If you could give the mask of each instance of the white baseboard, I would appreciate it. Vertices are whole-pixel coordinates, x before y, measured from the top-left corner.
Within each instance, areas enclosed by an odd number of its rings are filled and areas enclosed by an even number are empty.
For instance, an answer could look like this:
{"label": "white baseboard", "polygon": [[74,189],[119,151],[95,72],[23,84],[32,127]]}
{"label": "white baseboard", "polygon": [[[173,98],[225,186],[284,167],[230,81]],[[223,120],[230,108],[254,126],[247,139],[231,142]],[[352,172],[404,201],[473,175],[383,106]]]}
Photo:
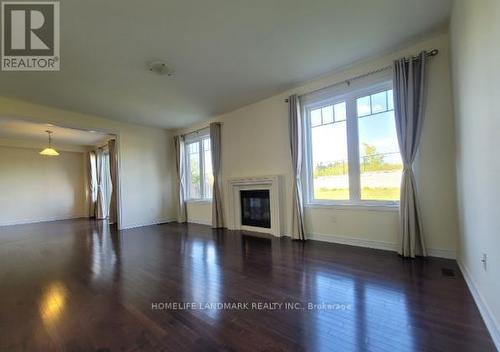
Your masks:
{"label": "white baseboard", "polygon": [[[395,243],[377,240],[373,240],[351,237],[327,234],[309,234],[305,237],[308,239],[326,242],[350,245],[355,246],[397,252],[397,244]],[[456,259],[456,253],[454,250],[440,249],[428,249],[428,255],[434,257],[444,258],[449,259]]]}
{"label": "white baseboard", "polygon": [[40,223],[57,221],[70,220],[80,219],[84,218],[88,218],[87,216],[79,215],[73,215],[75,216],[54,217],[41,219],[27,220],[16,221],[3,223],[0,223],[0,227],[7,226],[21,225],[30,224],[35,224]]}
{"label": "white baseboard", "polygon": [[212,226],[212,222],[210,221],[194,219],[188,219],[188,221],[186,222],[190,223],[203,225]]}
{"label": "white baseboard", "polygon": [[429,248],[427,249],[428,255],[428,256],[441,258],[450,259],[457,259],[457,255],[455,250],[443,249]]}
{"label": "white baseboard", "polygon": [[350,245],[368,248],[378,249],[390,251],[397,251],[397,245],[393,243],[383,241],[362,239],[360,238],[342,236],[326,234],[309,234],[305,237],[308,239],[326,242],[342,244]]}
{"label": "white baseboard", "polygon": [[463,264],[459,258],[457,261],[458,265],[476,304],[488,330],[495,345],[500,352],[500,324],[496,320],[491,310],[478,289],[466,267]]}
{"label": "white baseboard", "polygon": [[125,230],[142,227],[149,226],[157,225],[171,222],[175,222],[178,220],[176,219],[161,219],[163,220],[158,220],[151,222],[140,223],[130,224],[125,225],[120,228],[120,230]]}
{"label": "white baseboard", "polygon": [[[58,221],[68,220],[85,219],[89,218],[86,216],[76,216],[72,217],[54,218],[29,221],[21,221],[5,223],[0,223],[0,227],[7,226],[21,225],[28,224],[34,224],[38,223]],[[119,230],[124,230],[141,227],[150,226],[176,221],[176,219],[162,219],[164,220],[159,220],[151,222],[140,223],[130,224],[124,226]]]}

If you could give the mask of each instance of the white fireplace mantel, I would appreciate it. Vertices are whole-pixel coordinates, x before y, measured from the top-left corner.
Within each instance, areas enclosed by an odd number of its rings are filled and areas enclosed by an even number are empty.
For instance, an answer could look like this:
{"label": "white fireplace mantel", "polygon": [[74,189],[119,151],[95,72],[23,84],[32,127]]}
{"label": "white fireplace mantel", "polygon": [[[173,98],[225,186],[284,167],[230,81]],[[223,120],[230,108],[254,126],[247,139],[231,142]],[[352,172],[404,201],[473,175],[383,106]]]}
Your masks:
{"label": "white fireplace mantel", "polygon": [[[232,230],[245,230],[272,234],[275,236],[281,236],[282,232],[282,217],[280,204],[281,200],[281,176],[277,175],[270,176],[250,177],[230,178],[228,181],[229,209],[228,207],[229,218],[228,227]],[[269,190],[270,198],[271,224],[271,229],[258,227],[246,226],[241,224],[241,212],[240,191],[243,190]]]}

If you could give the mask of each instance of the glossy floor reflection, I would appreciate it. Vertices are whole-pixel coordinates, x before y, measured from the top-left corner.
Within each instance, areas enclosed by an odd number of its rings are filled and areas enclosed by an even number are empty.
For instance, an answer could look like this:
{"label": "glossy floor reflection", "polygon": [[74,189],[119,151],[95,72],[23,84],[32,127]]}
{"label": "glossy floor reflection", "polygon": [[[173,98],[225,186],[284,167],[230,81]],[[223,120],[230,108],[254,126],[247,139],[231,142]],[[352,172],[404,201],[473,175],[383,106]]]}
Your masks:
{"label": "glossy floor reflection", "polygon": [[[101,222],[74,220],[0,228],[0,351],[217,351],[295,351],[493,351],[494,347],[455,261],[432,258],[412,261],[402,260],[393,253],[311,241],[304,243],[235,231],[213,230],[206,226],[169,224],[117,232]],[[443,276],[442,268],[453,269],[455,277]],[[240,310],[233,305],[220,309],[222,304],[241,303]],[[188,310],[187,303],[195,305]],[[278,307],[276,303],[289,304]]]}

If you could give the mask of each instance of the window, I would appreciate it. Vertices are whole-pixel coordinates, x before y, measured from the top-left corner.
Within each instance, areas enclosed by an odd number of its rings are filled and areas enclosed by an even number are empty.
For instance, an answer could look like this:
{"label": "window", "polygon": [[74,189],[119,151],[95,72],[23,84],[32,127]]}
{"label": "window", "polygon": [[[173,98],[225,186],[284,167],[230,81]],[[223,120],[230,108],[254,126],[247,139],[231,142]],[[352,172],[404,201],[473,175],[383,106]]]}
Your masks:
{"label": "window", "polygon": [[212,191],[214,179],[213,178],[212,165],[212,161],[210,145],[210,140],[211,139],[207,138],[203,140],[203,155],[204,175],[203,179],[204,187],[204,198],[212,198]]}
{"label": "window", "polygon": [[204,136],[188,139],[185,146],[186,156],[187,200],[194,200],[211,199],[212,197],[213,178],[211,153],[210,146],[210,138],[204,134]]}
{"label": "window", "polygon": [[362,87],[328,97],[316,100],[308,99],[304,104],[306,131],[306,165],[307,175],[306,180],[307,198],[310,203],[359,204],[392,205],[399,201],[399,196],[402,166],[396,132],[394,116],[394,108],[391,82],[383,82],[369,87]]}
{"label": "window", "polygon": [[[346,102],[340,102],[321,108],[315,109],[311,111],[311,122],[312,162],[314,166],[313,174],[314,180],[314,199],[349,200],[348,154],[347,145]],[[317,123],[314,124],[316,115]]]}

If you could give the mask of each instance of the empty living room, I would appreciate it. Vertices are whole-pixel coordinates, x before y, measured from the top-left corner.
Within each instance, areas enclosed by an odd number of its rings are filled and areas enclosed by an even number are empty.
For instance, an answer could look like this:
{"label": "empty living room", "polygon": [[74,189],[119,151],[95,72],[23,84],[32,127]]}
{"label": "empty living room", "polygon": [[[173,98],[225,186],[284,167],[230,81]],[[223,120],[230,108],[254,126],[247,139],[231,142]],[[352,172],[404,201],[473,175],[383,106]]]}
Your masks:
{"label": "empty living room", "polygon": [[381,352],[460,351],[500,351],[500,158],[494,152],[500,149],[500,0],[147,0],[0,0],[0,351],[129,351],[366,351]]}

